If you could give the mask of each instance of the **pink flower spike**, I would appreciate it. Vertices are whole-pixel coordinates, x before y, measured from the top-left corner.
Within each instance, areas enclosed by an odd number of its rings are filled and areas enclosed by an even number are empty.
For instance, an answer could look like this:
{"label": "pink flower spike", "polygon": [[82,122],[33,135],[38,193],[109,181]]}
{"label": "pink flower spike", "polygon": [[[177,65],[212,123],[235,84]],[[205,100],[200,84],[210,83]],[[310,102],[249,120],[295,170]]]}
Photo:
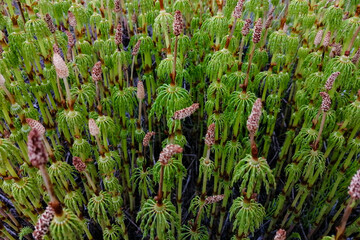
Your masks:
{"label": "pink flower spike", "polygon": [[54,208],[49,205],[48,205],[46,209],[39,219],[38,220],[37,224],[36,224],[34,232],[32,234],[35,240],[42,240],[49,230],[49,227],[53,218],[54,218],[55,212]]}
{"label": "pink flower spike", "polygon": [[27,143],[29,159],[31,163],[34,167],[38,167],[41,165],[45,165],[48,161],[48,155],[44,145],[42,141],[42,136],[39,131],[35,128],[33,128],[30,132],[28,136],[28,143]]}
{"label": "pink flower spike", "polygon": [[169,144],[164,148],[160,154],[159,158],[159,162],[163,165],[166,165],[173,155],[180,153],[183,151],[183,147],[182,149],[181,146],[174,144]]}
{"label": "pink flower spike", "polygon": [[100,132],[100,131],[94,119],[89,119],[89,124],[88,122],[90,135],[95,136],[97,136]]}
{"label": "pink flower spike", "polygon": [[262,103],[260,98],[258,98],[255,102],[253,106],[252,111],[247,121],[247,127],[249,131],[251,134],[255,134],[259,126],[260,116],[261,118]]}
{"label": "pink flower spike", "polygon": [[77,157],[73,157],[73,164],[76,170],[80,172],[82,172],[86,170],[86,164],[80,159],[82,158]]}
{"label": "pink flower spike", "polygon": [[173,118],[174,120],[178,120],[183,119],[190,116],[199,108],[199,104],[198,103],[194,103],[194,104],[187,108],[182,109],[175,112]]}
{"label": "pink flower spike", "polygon": [[151,137],[155,135],[155,132],[151,132],[153,131],[149,132],[145,135],[145,136],[143,140],[143,146],[145,147],[149,146],[149,144]]}
{"label": "pink flower spike", "polygon": [[274,240],[286,240],[286,231],[282,229],[279,229],[276,233],[275,238],[274,236]]}
{"label": "pink flower spike", "polygon": [[330,91],[332,88],[334,82],[338,76],[339,76],[340,72],[335,72],[331,74],[327,80],[325,84],[325,89],[328,91]]}
{"label": "pink flower spike", "polygon": [[322,100],[321,109],[325,112],[329,111],[331,106],[331,100],[329,94],[325,92],[320,92],[321,97],[323,98]]}
{"label": "pink flower spike", "polygon": [[213,123],[209,125],[205,138],[205,144],[210,147],[215,144],[215,124]]}
{"label": "pink flower spike", "polygon": [[355,175],[354,175],[348,188],[349,190],[348,192],[351,198],[355,200],[359,200],[360,198],[360,168]]}
{"label": "pink flower spike", "polygon": [[183,21],[181,12],[178,9],[175,13],[174,18],[173,27],[173,31],[175,36],[179,36],[183,31]]}

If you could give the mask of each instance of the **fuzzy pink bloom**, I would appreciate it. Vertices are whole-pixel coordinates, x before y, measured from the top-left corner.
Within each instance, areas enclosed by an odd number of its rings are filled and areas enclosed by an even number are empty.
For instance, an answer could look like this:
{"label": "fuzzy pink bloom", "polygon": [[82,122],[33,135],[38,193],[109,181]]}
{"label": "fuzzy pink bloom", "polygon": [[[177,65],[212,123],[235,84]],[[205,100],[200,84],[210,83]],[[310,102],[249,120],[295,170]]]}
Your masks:
{"label": "fuzzy pink bloom", "polygon": [[324,92],[320,92],[320,94],[322,98],[322,100],[321,109],[325,112],[329,111],[331,106],[331,99],[328,93]]}
{"label": "fuzzy pink bloom", "polygon": [[80,172],[82,172],[86,170],[86,164],[80,159],[82,158],[77,157],[73,157],[73,164],[76,170]]}
{"label": "fuzzy pink bloom", "polygon": [[75,26],[76,28],[77,23],[76,19],[74,15],[71,11],[68,11],[68,21],[70,26],[74,28]]}
{"label": "fuzzy pink bloom", "polygon": [[338,43],[335,43],[331,45],[332,47],[331,51],[329,55],[332,58],[338,56],[342,55],[341,54],[342,49],[342,45]]}
{"label": "fuzzy pink bloom", "polygon": [[141,100],[143,100],[145,98],[145,94],[144,85],[142,81],[138,81],[137,88],[137,98]]}
{"label": "fuzzy pink bloom", "polygon": [[314,45],[316,46],[320,44],[322,39],[323,34],[323,30],[319,30],[316,35],[314,41]]}
{"label": "fuzzy pink bloom", "polygon": [[123,37],[123,33],[122,24],[119,22],[116,28],[115,35],[115,41],[116,45],[118,45],[122,44]]}
{"label": "fuzzy pink bloom", "polygon": [[74,47],[75,44],[75,40],[72,34],[70,33],[72,32],[66,31],[65,32],[68,38],[68,44],[70,48]]}
{"label": "fuzzy pink bloom", "polygon": [[141,40],[138,40],[134,47],[133,48],[132,55],[135,56],[138,54],[141,44]]}
{"label": "fuzzy pink bloom", "polygon": [[213,123],[208,127],[207,132],[205,138],[205,144],[210,147],[215,144],[215,124]]}
{"label": "fuzzy pink bloom", "polygon": [[360,168],[355,175],[354,175],[348,188],[349,190],[348,192],[351,198],[355,200],[359,200],[360,198]]}
{"label": "fuzzy pink bloom", "polygon": [[33,128],[28,135],[28,141],[27,145],[28,149],[28,153],[31,164],[35,167],[38,167],[47,163],[48,161],[48,155],[44,145],[42,141],[42,136],[40,132],[35,128]]}
{"label": "fuzzy pink bloom", "polygon": [[251,134],[255,134],[257,130],[259,127],[259,123],[262,112],[262,103],[260,98],[258,98],[255,102],[252,108],[252,111],[247,121],[247,127],[249,131]]}
{"label": "fuzzy pink bloom", "polygon": [[254,30],[253,37],[252,41],[255,43],[258,43],[259,42],[261,38],[262,26],[262,21],[260,17],[255,24]]}
{"label": "fuzzy pink bloom", "polygon": [[359,48],[354,55],[352,59],[351,58],[352,63],[356,65],[358,62],[360,58],[360,46]]}
{"label": "fuzzy pink bloom", "polygon": [[245,0],[239,0],[233,12],[233,17],[236,19],[240,18],[242,14],[242,11]]}
{"label": "fuzzy pink bloom", "polygon": [[97,136],[100,132],[100,131],[94,119],[89,119],[89,124],[88,122],[90,135],[95,136]]}
{"label": "fuzzy pink bloom", "polygon": [[60,78],[65,78],[69,76],[69,72],[68,68],[66,64],[62,58],[58,53],[54,53],[53,58],[53,64],[54,64],[57,75]]}
{"label": "fuzzy pink bloom", "polygon": [[44,20],[46,23],[51,33],[55,33],[56,29],[56,28],[52,20],[51,16],[47,13],[44,18]]}
{"label": "fuzzy pink bloom", "polygon": [[248,19],[246,19],[243,27],[241,32],[243,36],[245,36],[249,33],[250,29],[250,26],[252,22],[250,18]]}
{"label": "fuzzy pink bloom", "polygon": [[325,89],[328,91],[330,91],[332,88],[334,82],[340,73],[341,72],[335,72],[331,74],[327,80],[325,84]]}
{"label": "fuzzy pink bloom", "polygon": [[331,33],[332,32],[328,31],[325,36],[324,38],[323,45],[324,47],[328,47],[330,45],[331,37]]}
{"label": "fuzzy pink bloom", "polygon": [[37,129],[40,135],[42,136],[44,135],[46,130],[45,129],[45,128],[40,122],[30,118],[26,118],[26,121],[29,126],[34,129]]}
{"label": "fuzzy pink bloom", "polygon": [[274,236],[274,240],[286,240],[286,231],[282,229],[279,229],[276,233],[275,238]]}
{"label": "fuzzy pink bloom", "polygon": [[39,219],[38,220],[37,224],[36,224],[34,232],[32,234],[35,240],[42,240],[49,230],[49,227],[53,218],[54,218],[55,212],[55,210],[49,204],[46,209]]}
{"label": "fuzzy pink bloom", "polygon": [[223,201],[224,195],[213,195],[215,196],[210,196],[205,199],[205,203],[206,205],[218,202],[220,202],[222,199]]}
{"label": "fuzzy pink bloom", "polygon": [[115,5],[114,11],[117,13],[121,11],[121,4],[120,0],[115,0],[114,6]]}
{"label": "fuzzy pink bloom", "polygon": [[4,86],[6,81],[2,74],[0,72],[0,86]]}
{"label": "fuzzy pink bloom", "polygon": [[191,115],[199,108],[199,104],[197,103],[195,103],[190,106],[190,107],[179,110],[175,112],[173,118],[174,120],[178,120],[183,119],[190,116]]}
{"label": "fuzzy pink bloom", "polygon": [[92,79],[97,82],[98,81],[102,80],[102,67],[101,69],[102,64],[101,61],[96,62],[92,69]]}
{"label": "fuzzy pink bloom", "polygon": [[149,146],[149,144],[151,137],[155,135],[155,132],[151,132],[153,131],[149,132],[145,135],[145,136],[143,140],[143,145],[144,147]]}
{"label": "fuzzy pink bloom", "polygon": [[181,13],[178,9],[175,13],[174,18],[173,27],[173,31],[175,36],[178,36],[182,33],[183,29],[183,21]]}
{"label": "fuzzy pink bloom", "polygon": [[162,165],[166,165],[173,155],[176,154],[181,153],[183,151],[183,147],[182,149],[181,146],[174,144],[168,144],[162,151],[160,154],[159,159],[159,160]]}

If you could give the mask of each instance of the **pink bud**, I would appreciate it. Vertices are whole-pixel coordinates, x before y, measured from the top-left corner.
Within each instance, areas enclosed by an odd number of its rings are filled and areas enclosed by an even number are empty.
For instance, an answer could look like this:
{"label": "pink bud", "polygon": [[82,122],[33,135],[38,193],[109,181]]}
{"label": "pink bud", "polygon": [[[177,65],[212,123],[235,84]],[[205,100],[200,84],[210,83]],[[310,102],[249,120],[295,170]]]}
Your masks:
{"label": "pink bud", "polygon": [[275,238],[274,236],[274,240],[286,240],[286,231],[282,229],[279,229],[276,233]]}
{"label": "pink bud", "polygon": [[35,120],[30,118],[26,118],[26,121],[29,126],[34,129],[37,129],[40,135],[42,136],[45,134],[45,130],[46,131],[44,126],[39,122]]}
{"label": "pink bud", "polygon": [[321,106],[321,109],[325,112],[329,111],[331,106],[331,100],[329,94],[325,92],[320,92],[321,97],[323,98]]}
{"label": "pink bud", "polygon": [[247,123],[247,127],[249,131],[251,134],[255,134],[259,126],[260,116],[261,118],[262,103],[260,98],[258,98],[255,102],[253,106],[252,111],[248,119]]}
{"label": "pink bud", "polygon": [[248,19],[246,19],[243,27],[241,32],[243,36],[245,36],[249,33],[250,29],[250,26],[252,22],[250,18]]}
{"label": "pink bud", "polygon": [[54,34],[56,32],[56,28],[52,20],[51,16],[47,13],[44,18],[44,20],[46,23],[50,32]]}
{"label": "pink bud", "polygon": [[86,164],[80,159],[82,158],[77,157],[73,157],[73,164],[76,170],[80,172],[82,172],[86,170]]}
{"label": "pink bud", "polygon": [[240,18],[242,14],[242,11],[245,0],[239,0],[233,12],[233,17],[236,19]]}
{"label": "pink bud", "polygon": [[224,196],[225,195],[213,195],[215,196],[210,196],[205,199],[205,203],[206,205],[219,202],[222,200],[223,200]]}
{"label": "pink bud", "polygon": [[331,33],[332,32],[328,31],[325,36],[324,38],[323,45],[324,47],[328,47],[330,44],[331,37]]}
{"label": "pink bud", "polygon": [[98,81],[102,80],[102,67],[101,69],[102,64],[101,61],[99,61],[93,66],[92,71],[92,79],[97,82]]}
{"label": "pink bud", "polygon": [[38,220],[37,224],[36,224],[34,232],[32,234],[35,240],[42,240],[49,230],[49,227],[53,218],[54,218],[55,212],[55,210],[49,204],[46,209],[39,219]]}
{"label": "pink bud", "polygon": [[332,88],[334,82],[340,73],[341,72],[335,72],[331,74],[327,80],[325,84],[325,89],[328,91],[330,91]]}
{"label": "pink bud", "polygon": [[180,153],[183,151],[183,147],[182,149],[179,145],[173,144],[169,144],[164,148],[160,154],[159,158],[159,162],[163,165],[166,165],[173,155]]}
{"label": "pink bud", "polygon": [[94,119],[89,119],[89,124],[88,122],[90,135],[95,136],[97,136],[100,132],[100,131]]}
{"label": "pink bud", "polygon": [[155,132],[148,132],[145,136],[143,140],[143,146],[145,147],[149,146],[149,144],[151,137],[155,135]]}
{"label": "pink bud", "polygon": [[77,23],[76,19],[74,15],[71,11],[68,11],[68,17],[69,25],[74,28],[75,26],[76,28]]}
{"label": "pink bud", "polygon": [[262,26],[262,21],[260,17],[257,22],[255,24],[253,36],[252,42],[253,41],[254,43],[258,43],[259,42],[261,38]]}
{"label": "pink bud", "polygon": [[123,32],[121,23],[119,22],[116,28],[115,35],[115,41],[116,45],[118,45],[122,44],[122,41],[123,37],[122,39]]}
{"label": "pink bud", "polygon": [[30,132],[28,136],[28,141],[27,145],[28,149],[28,153],[31,164],[35,167],[39,167],[41,165],[45,165],[48,161],[48,155],[44,145],[42,141],[42,136],[39,131],[35,128],[33,128]]}
{"label": "pink bud", "polygon": [[215,144],[215,124],[213,123],[210,125],[209,125],[205,138],[205,144],[210,147]]}
{"label": "pink bud", "polygon": [[65,31],[66,34],[68,38],[68,44],[70,48],[74,47],[75,44],[75,40],[72,34],[73,33],[68,32],[70,31]]}
{"label": "pink bud", "polygon": [[320,44],[322,39],[323,34],[323,30],[319,30],[316,35],[315,39],[314,40],[314,45],[316,46]]}
{"label": "pink bud", "polygon": [[182,109],[175,112],[173,118],[174,120],[178,120],[183,119],[190,116],[191,115],[199,108],[199,104],[198,103],[194,103],[194,104],[187,108]]}
{"label": "pink bud", "polygon": [[351,198],[355,200],[359,200],[360,198],[360,168],[355,175],[354,175],[348,188],[349,190],[348,192]]}
{"label": "pink bud", "polygon": [[55,67],[56,72],[59,78],[67,78],[69,75],[69,71],[67,66],[62,58],[58,53],[54,53],[53,58],[53,63]]}
{"label": "pink bud", "polygon": [[175,36],[178,36],[182,33],[183,29],[183,21],[181,13],[178,9],[175,13],[174,18],[173,27],[173,31]]}
{"label": "pink bud", "polygon": [[145,93],[144,86],[142,81],[138,81],[137,88],[137,97],[138,99],[143,100],[145,97]]}
{"label": "pink bud", "polygon": [[120,0],[115,0],[114,6],[115,5],[114,11],[117,13],[121,11],[121,4]]}
{"label": "pink bud", "polygon": [[141,40],[138,40],[136,44],[133,49],[132,54],[132,56],[136,56],[138,53],[140,48],[141,42]]}

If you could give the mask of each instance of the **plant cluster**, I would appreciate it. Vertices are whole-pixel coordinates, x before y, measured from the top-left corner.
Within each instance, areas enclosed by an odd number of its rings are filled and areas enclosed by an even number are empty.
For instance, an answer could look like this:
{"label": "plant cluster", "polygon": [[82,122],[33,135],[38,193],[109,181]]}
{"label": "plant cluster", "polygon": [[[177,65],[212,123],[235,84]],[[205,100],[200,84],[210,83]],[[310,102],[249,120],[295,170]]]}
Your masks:
{"label": "plant cluster", "polygon": [[360,64],[360,4],[355,0],[166,0],[1,0],[0,8],[0,239],[54,240],[95,239],[113,240],[120,239],[186,239],[197,240],[220,239],[347,239],[360,239]]}

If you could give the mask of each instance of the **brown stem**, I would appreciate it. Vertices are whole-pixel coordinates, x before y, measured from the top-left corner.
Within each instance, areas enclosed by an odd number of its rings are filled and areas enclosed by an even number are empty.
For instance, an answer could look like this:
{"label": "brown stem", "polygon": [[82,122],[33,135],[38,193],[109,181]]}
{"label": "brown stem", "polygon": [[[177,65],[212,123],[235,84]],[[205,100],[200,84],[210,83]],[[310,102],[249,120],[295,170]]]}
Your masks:
{"label": "brown stem", "polygon": [[201,214],[202,211],[204,206],[205,206],[205,203],[201,205],[197,214],[195,221],[193,225],[193,231],[196,231],[197,229],[198,224]]}
{"label": "brown stem", "polygon": [[234,19],[234,20],[230,34],[227,38],[226,43],[224,48],[227,49],[228,49],[228,47],[230,43],[232,37],[236,26],[237,18]]}
{"label": "brown stem", "polygon": [[50,198],[50,202],[54,204],[59,204],[59,202],[55,194],[51,180],[48,173],[45,165],[43,164],[42,163],[39,167],[39,169],[43,178],[45,186],[48,192]]}
{"label": "brown stem", "polygon": [[171,84],[172,86],[176,85],[176,65],[177,53],[178,37],[177,35],[175,39],[174,54],[173,67],[171,75]]}
{"label": "brown stem", "polygon": [[255,136],[254,133],[251,133],[249,134],[250,136],[251,152],[253,159],[256,160],[258,159],[258,151],[255,140]]}
{"label": "brown stem", "polygon": [[163,0],[159,0],[160,6],[160,11],[166,10],[164,8],[164,5]]}
{"label": "brown stem", "polygon": [[249,58],[247,70],[246,76],[243,86],[243,92],[247,92],[246,91],[248,85],[249,75],[250,70],[253,57],[255,49],[255,44],[253,44],[252,47]]}
{"label": "brown stem", "polygon": [[163,183],[164,167],[164,166],[162,163],[161,166],[160,174],[159,187],[158,191],[157,200],[156,198],[158,205],[161,205],[162,204],[163,190],[162,192]]}
{"label": "brown stem", "polygon": [[11,103],[11,104],[15,104],[15,101],[13,96],[8,90],[4,84],[2,87],[2,88],[6,94],[9,99]]}
{"label": "brown stem", "polygon": [[355,199],[351,198],[344,212],[344,214],[341,221],[340,226],[337,227],[337,231],[336,235],[335,240],[343,239],[343,234],[345,230],[348,218],[349,218],[353,208],[352,205]]}
{"label": "brown stem", "polygon": [[358,34],[359,34],[360,30],[360,26],[359,26],[353,36],[349,46],[348,47],[347,51],[345,53],[346,56],[349,56],[350,52],[351,49],[356,39]]}
{"label": "brown stem", "polygon": [[326,112],[323,112],[322,118],[319,131],[318,136],[314,144],[314,149],[316,150],[318,146],[317,146],[320,140],[321,136],[322,133],[324,128],[326,117]]}

